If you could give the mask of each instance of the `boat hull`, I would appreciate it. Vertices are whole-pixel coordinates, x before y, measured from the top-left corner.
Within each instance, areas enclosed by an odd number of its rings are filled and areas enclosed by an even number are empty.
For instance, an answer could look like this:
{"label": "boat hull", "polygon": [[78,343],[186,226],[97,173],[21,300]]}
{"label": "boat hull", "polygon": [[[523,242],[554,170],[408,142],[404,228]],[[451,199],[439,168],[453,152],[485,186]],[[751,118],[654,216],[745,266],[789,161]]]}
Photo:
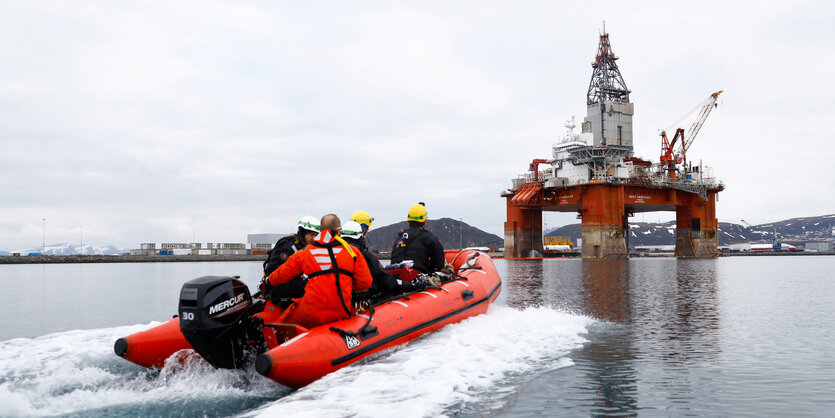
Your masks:
{"label": "boat hull", "polygon": [[[376,352],[414,340],[424,334],[470,317],[484,313],[500,293],[501,281],[490,258],[482,254],[475,261],[472,268],[460,272],[464,279],[443,283],[440,289],[429,289],[375,306],[373,316],[366,313],[338,322],[314,328],[274,348],[259,356],[255,366],[258,372],[283,385],[295,388],[304,386],[327,374],[360,360]],[[367,324],[377,329],[365,336],[360,330]],[[475,251],[458,257],[461,264]],[[343,333],[338,330],[351,332],[356,335]]]}
{"label": "boat hull", "polygon": [[161,368],[164,364],[165,360],[178,351],[192,348],[180,329],[179,318],[176,317],[158,326],[118,339],[114,345],[114,350],[119,356],[136,364],[150,368]]}
{"label": "boat hull", "polygon": [[[455,267],[460,278],[429,289],[389,300],[350,318],[310,329],[279,323],[282,312],[268,301],[264,310],[254,315],[261,325],[266,351],[259,355],[255,363],[256,370],[263,375],[283,385],[293,388],[302,387],[332,372],[385,349],[405,343],[450,324],[485,312],[501,291],[501,280],[489,256],[472,250],[451,250],[446,253],[447,260]],[[191,347],[180,329],[179,319],[175,317],[162,325],[119,339],[114,346],[117,355],[144,367],[162,367],[166,359],[178,351]]]}

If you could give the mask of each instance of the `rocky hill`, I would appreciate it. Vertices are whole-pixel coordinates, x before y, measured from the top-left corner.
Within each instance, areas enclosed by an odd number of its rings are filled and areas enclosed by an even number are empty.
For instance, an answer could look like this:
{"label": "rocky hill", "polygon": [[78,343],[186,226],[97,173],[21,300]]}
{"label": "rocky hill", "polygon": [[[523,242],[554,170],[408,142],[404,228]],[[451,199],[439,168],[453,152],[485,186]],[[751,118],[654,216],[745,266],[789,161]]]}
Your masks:
{"label": "rocky hill", "polygon": [[[426,229],[437,236],[445,248],[475,247],[488,247],[496,249],[504,246],[503,238],[494,234],[488,233],[458,220],[447,218],[442,218],[435,220],[427,220]],[[385,252],[390,251],[401,231],[407,228],[407,221],[380,227],[373,227],[365,239],[370,249]]]}
{"label": "rocky hill", "polygon": [[[776,230],[777,241],[791,243],[823,239],[835,239],[835,214],[812,217],[794,218],[777,222],[751,226],[747,226],[733,223],[719,222],[718,238],[720,246],[741,243],[768,243],[772,241],[773,235]],[[629,226],[630,232],[628,238],[630,247],[658,245],[675,245],[675,220],[665,223],[653,223],[631,222]],[[572,224],[546,231],[545,236],[569,236],[576,245],[577,239],[581,237],[580,224]]]}

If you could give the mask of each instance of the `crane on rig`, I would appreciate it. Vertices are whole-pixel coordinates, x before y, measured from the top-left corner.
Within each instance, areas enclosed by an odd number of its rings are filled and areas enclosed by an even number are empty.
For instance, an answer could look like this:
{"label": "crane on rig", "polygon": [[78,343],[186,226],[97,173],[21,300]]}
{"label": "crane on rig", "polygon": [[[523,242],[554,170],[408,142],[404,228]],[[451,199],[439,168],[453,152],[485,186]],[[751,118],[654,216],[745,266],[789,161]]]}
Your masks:
{"label": "crane on rig", "polygon": [[[694,111],[700,108],[699,115],[692,125],[686,136],[683,128],[677,128],[671,142],[667,137],[666,130],[661,131],[662,147],[660,161],[660,165],[665,168],[670,179],[675,180],[677,169],[677,164],[686,163],[686,153],[692,144],[710,112],[713,108],[718,106],[716,102],[719,96],[723,91],[721,90],[714,93],[673,124],[676,125]],[[677,151],[675,147],[678,141],[679,147]]]}

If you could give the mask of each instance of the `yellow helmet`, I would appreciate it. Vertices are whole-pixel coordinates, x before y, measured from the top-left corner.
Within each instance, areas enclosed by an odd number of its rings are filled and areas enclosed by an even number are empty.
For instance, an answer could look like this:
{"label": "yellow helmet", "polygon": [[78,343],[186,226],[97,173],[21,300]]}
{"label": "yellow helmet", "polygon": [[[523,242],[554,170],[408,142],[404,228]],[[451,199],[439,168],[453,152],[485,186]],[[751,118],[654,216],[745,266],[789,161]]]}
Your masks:
{"label": "yellow helmet", "polygon": [[422,202],[414,205],[410,208],[407,219],[408,221],[425,222],[427,218],[427,211],[425,207]]}
{"label": "yellow helmet", "polygon": [[363,211],[357,211],[351,216],[350,220],[355,221],[360,224],[364,226],[363,230],[371,226],[374,218],[370,216],[367,212]]}

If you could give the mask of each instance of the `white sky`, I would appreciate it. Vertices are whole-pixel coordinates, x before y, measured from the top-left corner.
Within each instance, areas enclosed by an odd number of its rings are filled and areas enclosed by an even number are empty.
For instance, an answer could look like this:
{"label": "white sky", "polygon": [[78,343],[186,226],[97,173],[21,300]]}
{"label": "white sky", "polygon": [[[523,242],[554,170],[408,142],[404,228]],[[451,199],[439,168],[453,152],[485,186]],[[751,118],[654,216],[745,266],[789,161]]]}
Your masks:
{"label": "white sky", "polygon": [[[82,228],[84,242],[135,248],[142,242],[244,242],[247,233],[290,232],[299,216],[334,212],[345,218],[359,208],[371,212],[380,226],[402,220],[412,203],[426,201],[430,218],[452,217],[501,236],[506,208],[499,195],[533,158],[549,158],[552,144],[563,135],[565,119],[585,116],[585,98],[603,19],[634,105],[635,154],[656,161],[661,151],[658,133],[717,89],[726,91],[687,155],[691,161],[704,160],[727,185],[717,205],[719,221],[759,223],[835,212],[832,120],[835,113],[835,29],[835,1],[756,2],[702,1],[670,6],[671,2],[486,2],[222,2],[202,1],[56,1],[0,2],[0,250],[40,245],[45,228],[47,242],[79,242]],[[548,214],[548,227],[578,222],[573,214]],[[637,214],[637,221],[671,220],[674,213]]]}

